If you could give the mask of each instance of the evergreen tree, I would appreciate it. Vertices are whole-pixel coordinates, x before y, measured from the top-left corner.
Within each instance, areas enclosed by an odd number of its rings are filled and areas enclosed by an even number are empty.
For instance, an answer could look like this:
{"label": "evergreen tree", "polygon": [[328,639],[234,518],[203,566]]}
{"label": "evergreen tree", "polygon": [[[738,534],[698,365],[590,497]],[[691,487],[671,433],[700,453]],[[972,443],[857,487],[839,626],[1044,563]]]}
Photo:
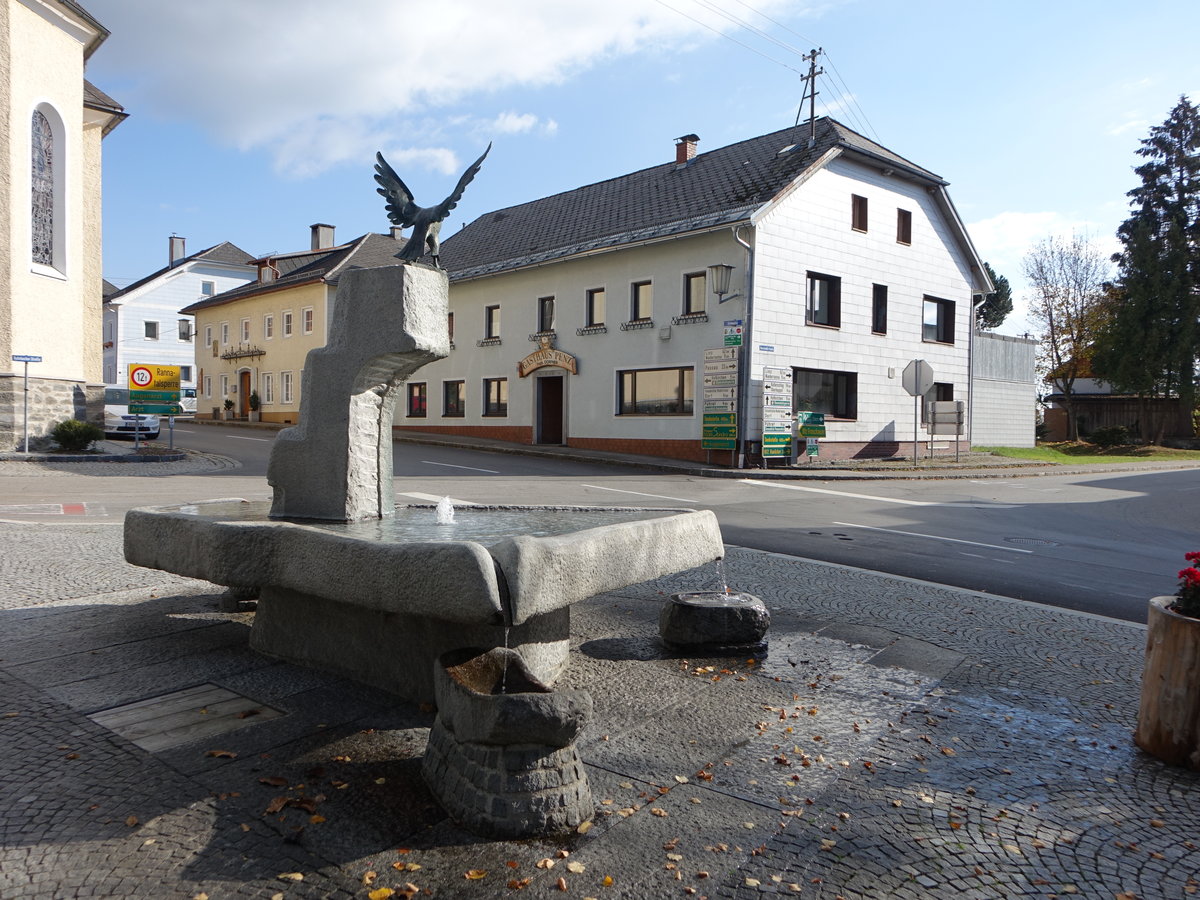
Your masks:
{"label": "evergreen tree", "polygon": [[995,288],[993,292],[986,295],[984,301],[977,309],[977,325],[979,329],[991,330],[1000,326],[1008,315],[1012,312],[1013,306],[1010,284],[1006,277],[997,275],[988,262],[984,262],[985,269]]}
{"label": "evergreen tree", "polygon": [[1136,153],[1148,161],[1134,169],[1143,183],[1129,192],[1135,210],[1117,231],[1124,248],[1114,258],[1120,271],[1110,308],[1111,317],[1099,336],[1095,361],[1100,375],[1120,391],[1147,397],[1177,395],[1189,409],[1195,404],[1197,359],[1200,354],[1200,111],[1183,96],[1162,125],[1152,127]]}

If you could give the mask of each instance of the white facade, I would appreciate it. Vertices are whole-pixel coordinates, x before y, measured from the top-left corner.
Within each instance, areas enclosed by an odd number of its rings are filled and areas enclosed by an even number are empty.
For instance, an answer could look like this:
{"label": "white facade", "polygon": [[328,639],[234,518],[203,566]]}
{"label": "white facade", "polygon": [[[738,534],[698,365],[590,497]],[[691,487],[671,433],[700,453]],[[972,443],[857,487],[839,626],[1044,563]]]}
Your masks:
{"label": "white facade", "polygon": [[1035,380],[1035,356],[1037,341],[1032,339],[978,332],[974,337],[973,377],[974,381],[972,428],[971,437],[973,445],[1030,448],[1036,445],[1037,394]]}
{"label": "white facade", "polygon": [[[904,454],[903,442],[912,440],[913,399],[901,385],[901,372],[912,359],[925,359],[933,368],[941,399],[968,399],[971,295],[985,288],[980,265],[944,192],[832,153],[736,228],[725,226],[451,283],[450,297],[455,347],[449,358],[422,367],[398,407],[396,425],[416,430],[474,433],[514,441],[563,444],[702,460],[704,350],[723,347],[726,321],[751,322],[744,344],[747,356],[746,411],[741,439],[754,444],[761,435],[761,382],[763,366],[783,367],[815,378],[834,377],[850,394],[840,415],[827,412],[823,457]],[[628,373],[679,369],[691,401],[686,412],[636,414],[621,406]],[[549,297],[555,304],[553,347],[575,358],[577,374],[555,365],[519,375],[517,363],[538,348],[540,299]],[[735,268],[724,304],[704,284],[703,315],[684,316],[688,278],[721,263]],[[838,281],[841,312],[835,325],[813,324],[807,315],[810,272]],[[651,322],[631,322],[634,284],[652,284]],[[487,415],[487,395],[495,379],[506,379],[507,409],[503,415]],[[589,291],[605,290],[604,329],[588,328]],[[461,415],[445,415],[446,383],[463,382],[466,403]],[[929,302],[948,315],[942,331],[931,340],[924,325]],[[877,285],[887,289],[886,324],[874,317]],[[499,306],[499,341],[487,339],[488,308]],[[852,206],[866,202],[866,229],[852,219]],[[425,385],[425,415],[410,396]],[[907,213],[908,226],[900,241],[898,209]],[[562,433],[555,429],[558,403],[562,411]],[[752,255],[752,284],[745,278]]]}
{"label": "white facade", "polygon": [[195,334],[194,317],[178,311],[206,296],[213,296],[254,280],[257,272],[252,265],[213,261],[202,253],[186,258],[105,300],[103,320],[103,377],[106,384],[125,387],[129,364],[177,365],[183,367],[181,387],[196,388],[198,374],[195,342],[204,338]]}

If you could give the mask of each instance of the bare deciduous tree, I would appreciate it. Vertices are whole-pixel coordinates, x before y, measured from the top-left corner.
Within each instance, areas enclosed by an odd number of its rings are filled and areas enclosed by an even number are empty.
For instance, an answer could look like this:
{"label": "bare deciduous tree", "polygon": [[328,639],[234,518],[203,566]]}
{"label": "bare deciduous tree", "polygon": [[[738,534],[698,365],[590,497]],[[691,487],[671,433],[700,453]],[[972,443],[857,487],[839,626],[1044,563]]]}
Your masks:
{"label": "bare deciduous tree", "polygon": [[1028,251],[1023,260],[1023,269],[1032,291],[1029,316],[1039,327],[1040,353],[1047,378],[1062,397],[1068,418],[1068,438],[1074,441],[1078,437],[1074,401],[1074,383],[1088,371],[1091,346],[1105,310],[1105,282],[1108,277],[1109,265],[1104,255],[1084,236],[1073,234],[1070,239],[1052,236],[1044,239]]}

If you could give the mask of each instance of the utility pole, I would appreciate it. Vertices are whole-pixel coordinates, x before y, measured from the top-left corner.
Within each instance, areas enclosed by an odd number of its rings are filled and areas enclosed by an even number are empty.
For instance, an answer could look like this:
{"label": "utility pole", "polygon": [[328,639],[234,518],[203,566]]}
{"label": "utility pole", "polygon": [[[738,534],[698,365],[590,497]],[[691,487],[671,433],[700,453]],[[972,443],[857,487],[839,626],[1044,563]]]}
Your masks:
{"label": "utility pole", "polygon": [[795,124],[798,126],[803,109],[805,99],[809,100],[809,111],[810,137],[808,143],[810,150],[815,144],[815,98],[817,94],[815,76],[825,73],[823,67],[819,69],[816,66],[816,60],[823,52],[823,48],[816,48],[806,55],[802,56],[802,60],[809,62],[809,73],[800,77],[805,83],[805,87]]}

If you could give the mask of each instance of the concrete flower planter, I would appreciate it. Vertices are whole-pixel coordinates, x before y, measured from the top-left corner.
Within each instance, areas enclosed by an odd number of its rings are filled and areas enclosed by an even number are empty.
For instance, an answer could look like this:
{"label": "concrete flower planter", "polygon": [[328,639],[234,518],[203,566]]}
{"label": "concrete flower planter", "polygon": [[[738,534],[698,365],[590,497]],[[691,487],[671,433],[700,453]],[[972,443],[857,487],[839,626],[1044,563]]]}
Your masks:
{"label": "concrete flower planter", "polygon": [[1167,608],[1177,599],[1172,596],[1161,596],[1150,599],[1145,661],[1135,740],[1139,747],[1168,764],[1200,770],[1200,620],[1181,615]]}

